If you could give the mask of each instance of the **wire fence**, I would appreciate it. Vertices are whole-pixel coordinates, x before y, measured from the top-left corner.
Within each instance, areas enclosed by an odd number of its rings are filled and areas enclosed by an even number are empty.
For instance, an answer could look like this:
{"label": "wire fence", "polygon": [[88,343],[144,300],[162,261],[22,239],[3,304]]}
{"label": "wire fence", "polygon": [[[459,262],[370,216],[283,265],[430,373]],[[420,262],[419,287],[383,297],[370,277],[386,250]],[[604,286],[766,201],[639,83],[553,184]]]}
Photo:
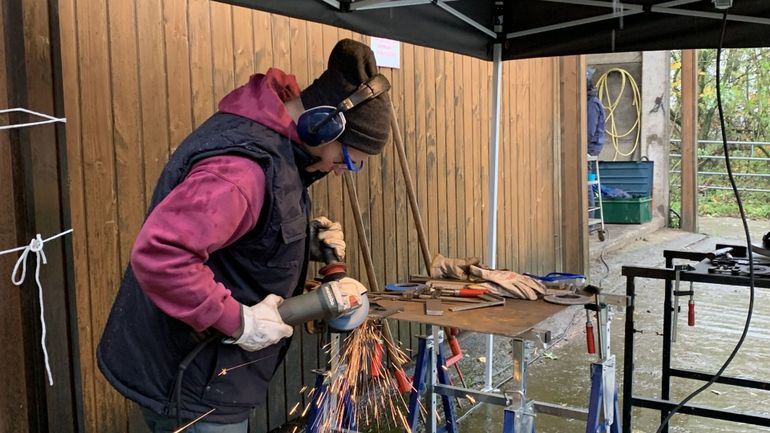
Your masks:
{"label": "wire fence", "polygon": [[[739,192],[770,193],[770,142],[746,141],[727,141],[730,147],[730,158],[732,169]],[[727,173],[724,167],[724,161],[723,146],[721,141],[711,140],[698,140],[697,168],[698,186],[699,191],[716,190],[731,190]],[[672,138],[671,143],[670,164],[671,188],[681,188],[681,140]]]}

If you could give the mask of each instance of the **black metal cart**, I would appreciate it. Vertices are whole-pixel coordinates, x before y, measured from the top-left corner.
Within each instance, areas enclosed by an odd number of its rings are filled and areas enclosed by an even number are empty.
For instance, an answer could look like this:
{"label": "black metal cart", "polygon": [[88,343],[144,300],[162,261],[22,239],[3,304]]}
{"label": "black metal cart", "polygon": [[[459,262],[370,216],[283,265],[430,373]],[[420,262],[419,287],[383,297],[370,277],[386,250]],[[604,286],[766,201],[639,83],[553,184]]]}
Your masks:
{"label": "black metal cart", "polygon": [[[745,246],[717,245],[715,251],[706,253],[664,250],[665,268],[623,266],[622,275],[626,277],[626,295],[629,299],[629,305],[626,312],[622,410],[623,432],[628,433],[632,431],[631,415],[633,406],[661,411],[661,422],[678,403],[670,400],[671,377],[678,377],[704,381],[713,379],[713,374],[679,368],[672,368],[671,361],[673,318],[678,312],[677,296],[691,296],[691,291],[681,290],[672,290],[672,281],[696,282],[749,287],[748,268],[749,264]],[[634,349],[634,339],[636,331],[634,323],[635,278],[644,278],[664,280],[665,286],[663,327],[662,370],[660,398],[641,397],[633,395]],[[691,404],[680,408],[679,413],[769,427],[770,418],[761,416]],[[754,255],[755,288],[770,288],[770,258]],[[770,390],[770,382],[725,376],[721,376],[715,382],[753,389]],[[689,262],[675,266],[674,260]],[[668,432],[668,425],[662,432]]]}

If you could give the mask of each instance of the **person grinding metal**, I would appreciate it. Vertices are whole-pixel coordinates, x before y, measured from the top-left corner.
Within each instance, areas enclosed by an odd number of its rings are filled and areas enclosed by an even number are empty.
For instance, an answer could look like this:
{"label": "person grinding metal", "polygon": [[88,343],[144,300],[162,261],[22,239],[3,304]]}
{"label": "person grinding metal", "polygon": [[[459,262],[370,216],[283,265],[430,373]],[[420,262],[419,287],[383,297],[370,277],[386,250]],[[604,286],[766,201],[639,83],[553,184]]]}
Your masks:
{"label": "person grinding metal", "polygon": [[[209,413],[186,432],[247,433],[249,412],[264,402],[268,384],[289,347],[293,328],[282,321],[278,308],[283,300],[302,293],[309,260],[321,261],[321,248],[330,246],[341,260],[346,252],[341,225],[322,216],[310,222],[311,205],[307,187],[330,172],[359,171],[369,155],[379,154],[390,137],[390,105],[387,79],[379,74],[372,50],[364,44],[348,39],[339,41],[330,54],[327,70],[302,92],[293,76],[273,67],[221,99],[218,111],[186,138],[170,158],[158,180],[145,221],[135,241],[128,265],[97,350],[98,367],[110,384],[139,407],[151,432],[174,432],[182,423]],[[337,282],[348,293],[363,294],[366,290],[357,280],[347,277]]]}

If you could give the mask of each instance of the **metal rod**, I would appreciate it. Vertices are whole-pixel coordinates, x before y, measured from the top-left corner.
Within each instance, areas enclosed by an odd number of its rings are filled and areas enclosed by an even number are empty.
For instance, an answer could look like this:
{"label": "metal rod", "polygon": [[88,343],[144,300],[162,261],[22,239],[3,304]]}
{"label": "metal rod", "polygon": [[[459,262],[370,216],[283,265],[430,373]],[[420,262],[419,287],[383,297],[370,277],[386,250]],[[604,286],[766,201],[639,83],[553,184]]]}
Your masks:
{"label": "metal rod", "polygon": [[[770,391],[770,382],[726,376],[719,376],[715,382],[729,385]],[[707,381],[711,380],[714,375],[710,373],[700,372],[696,371],[671,368],[670,371],[670,376],[675,377],[679,377],[696,380]]]}
{"label": "metal rod", "polygon": [[483,33],[492,38],[497,38],[497,34],[496,34],[491,30],[485,27],[476,21],[453,8],[447,5],[445,1],[438,0],[434,3],[440,8]]}
{"label": "metal rod", "polygon": [[[725,420],[735,422],[763,426],[770,426],[770,418],[759,415],[755,415],[725,410],[715,409],[698,405],[688,404],[681,407],[678,411],[679,414],[685,414],[708,418]],[[633,397],[633,405],[637,407],[644,408],[653,409],[661,411],[668,411],[677,406],[677,402],[664,401],[652,398]],[[626,429],[625,423],[622,428]]]}
{"label": "metal rod", "polygon": [[[670,279],[666,279],[664,285],[664,307],[663,334],[661,376],[661,398],[667,400],[670,398],[670,387],[671,383],[670,378],[671,364],[670,360],[672,344],[672,331],[671,327],[672,319],[671,315],[672,303],[672,283]],[[673,268],[673,257],[666,256],[665,261],[666,268]],[[661,423],[665,418],[667,413],[660,413],[660,419]],[[668,426],[665,426],[662,433],[668,433]]]}
{"label": "metal rod", "polygon": [[432,0],[361,0],[350,4],[350,11],[358,11],[380,9],[390,9],[398,7],[413,6],[417,5],[428,4],[432,2]]}
{"label": "metal rod", "polygon": [[351,172],[346,171],[344,175],[345,182],[350,200],[359,241],[359,245],[363,256],[370,290],[376,292],[380,291],[373,265],[373,260],[371,255],[371,251],[363,224],[363,220],[357,194]]}
{"label": "metal rod", "polygon": [[391,126],[394,137],[394,143],[397,151],[406,189],[416,228],[419,242],[425,266],[427,272],[430,272],[431,257],[423,224],[407,160],[403,141],[397,119],[397,114],[391,100],[390,108],[391,110]]}
{"label": "metal rod", "polygon": [[[491,147],[489,156],[490,168],[489,202],[487,244],[487,263],[492,269],[496,268],[497,237],[497,211],[498,195],[499,161],[500,118],[502,87],[502,46],[499,42],[493,45],[493,89],[492,102],[493,116],[491,134]],[[485,384],[484,389],[488,391],[494,390],[492,386],[494,351],[494,335],[488,334],[485,340],[487,360],[485,366]],[[496,31],[502,31],[502,26],[496,26]]]}
{"label": "metal rod", "polygon": [[500,393],[494,393],[474,390],[450,385],[436,384],[435,387],[435,392],[438,394],[453,397],[463,398],[472,397],[475,401],[502,406],[506,406],[510,405],[512,401],[512,398]]}
{"label": "metal rod", "polygon": [[627,276],[626,287],[626,295],[630,300],[630,305],[626,308],[625,327],[624,360],[623,389],[622,422],[623,433],[631,433],[632,398],[633,392],[634,348],[633,349],[634,341],[635,325],[634,321],[635,299],[635,284],[633,276]]}

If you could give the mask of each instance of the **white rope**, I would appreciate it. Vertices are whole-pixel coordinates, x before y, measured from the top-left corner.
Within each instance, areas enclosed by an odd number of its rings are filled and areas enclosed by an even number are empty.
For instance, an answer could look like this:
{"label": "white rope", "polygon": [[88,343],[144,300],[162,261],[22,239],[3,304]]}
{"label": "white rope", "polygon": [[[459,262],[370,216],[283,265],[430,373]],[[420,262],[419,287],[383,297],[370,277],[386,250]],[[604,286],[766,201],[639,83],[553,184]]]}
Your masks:
{"label": "white rope", "polygon": [[[35,279],[38,289],[40,312],[40,319],[42,327],[41,340],[41,346],[43,351],[45,364],[49,382],[49,386],[53,386],[53,382],[48,353],[46,347],[45,341],[46,337],[46,327],[44,315],[43,291],[39,276],[40,274],[41,262],[46,265],[47,261],[43,248],[45,243],[52,240],[70,233],[74,230],[70,229],[43,240],[39,233],[33,238],[27,246],[19,247],[3,251],[0,251],[0,255],[20,251],[22,251],[14,267],[11,278],[14,285],[19,286],[25,281],[27,267],[26,266],[27,257],[30,252],[35,253],[36,258]],[[22,274],[17,275],[20,269]]]}

